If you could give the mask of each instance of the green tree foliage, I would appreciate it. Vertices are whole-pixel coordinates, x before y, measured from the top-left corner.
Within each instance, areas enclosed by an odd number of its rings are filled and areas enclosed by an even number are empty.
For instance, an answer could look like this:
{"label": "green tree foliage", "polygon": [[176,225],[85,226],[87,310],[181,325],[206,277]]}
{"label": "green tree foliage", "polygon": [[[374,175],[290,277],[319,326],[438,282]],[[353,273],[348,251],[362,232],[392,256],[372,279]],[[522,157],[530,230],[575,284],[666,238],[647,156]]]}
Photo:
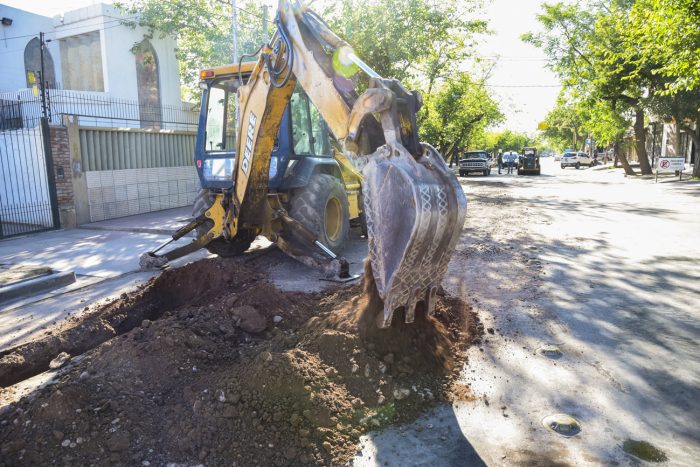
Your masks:
{"label": "green tree foliage", "polygon": [[667,78],[664,89],[658,92],[668,94],[674,94],[680,91],[692,91],[700,86],[700,66],[698,66],[700,54],[700,3],[696,0],[637,0],[632,7],[630,17],[630,26],[627,32],[629,39],[639,48],[644,59],[658,63],[655,72]]}
{"label": "green tree foliage", "polygon": [[[700,6],[696,0],[590,0],[573,3],[545,4],[539,19],[544,28],[544,33],[524,35],[523,39],[543,49],[552,59],[551,66],[560,76],[569,89],[562,93],[562,98],[581,120],[581,128],[595,137],[598,142],[617,143],[631,123],[634,128],[635,146],[642,173],[652,173],[645,147],[645,114],[652,113],[663,118],[674,119],[687,130],[692,122],[697,122],[700,103],[694,93],[699,86],[700,68],[697,63],[700,52]],[[618,154],[628,174],[633,172],[623,155]],[[560,119],[555,108],[549,118],[552,122]],[[696,140],[699,133],[690,135]]]}
{"label": "green tree foliage", "polygon": [[[423,137],[442,151],[450,154],[467,145],[471,139],[483,133],[484,128],[503,119],[496,103],[482,85],[475,83],[462,69],[464,60],[470,55],[477,34],[486,33],[486,23],[478,17],[481,0],[451,0],[440,2],[429,0],[342,0],[330,3],[323,14],[333,31],[349,43],[363,59],[381,75],[400,80],[409,86],[418,86],[423,93],[425,104],[419,116]],[[181,79],[192,99],[198,95],[198,69],[230,63],[232,52],[230,23],[231,3],[225,0],[132,0],[121,8],[129,15],[139,15],[131,24],[149,27],[149,33],[174,36],[178,42],[177,55],[180,62]],[[261,11],[259,5],[264,0],[250,0],[239,3],[239,37],[241,52],[252,52],[263,42],[262,20],[254,15]]]}
{"label": "green tree foliage", "polygon": [[425,96],[424,106],[419,116],[419,122],[422,134],[421,138],[435,146],[443,155],[446,160],[452,161],[460,151],[468,149],[473,142],[479,140],[488,126],[499,123],[503,118],[497,102],[491,97],[485,87],[480,83],[474,83],[466,73],[462,73],[454,79],[446,81],[438,90]]}
{"label": "green tree foliage", "polygon": [[[125,22],[129,25],[147,27],[150,35],[174,37],[177,41],[176,56],[179,62],[180,72],[185,98],[197,100],[199,94],[198,85],[199,79],[198,72],[202,69],[231,63],[233,45],[231,33],[231,3],[224,0],[132,0],[115,4],[124,11],[127,16],[135,18]],[[239,31],[239,54],[255,52],[264,39],[262,14],[258,2],[250,0],[237,2],[242,9],[238,11]]]}
{"label": "green tree foliage", "polygon": [[560,152],[566,148],[577,148],[580,140],[580,136],[583,132],[583,124],[580,113],[577,110],[566,98],[566,94],[562,93],[559,97],[553,109],[548,114],[545,119],[545,123],[546,127],[543,131],[543,137]]}
{"label": "green tree foliage", "polygon": [[476,0],[447,0],[439,2],[428,0],[342,0],[334,3],[325,13],[328,22],[334,32],[347,41],[366,62],[381,75],[403,81],[427,81],[425,88],[428,94],[439,79],[449,77],[458,72],[458,65],[470,54],[476,34],[486,33],[486,21],[475,18],[480,2]]}
{"label": "green tree foliage", "polygon": [[499,132],[489,132],[485,133],[483,141],[479,146],[487,151],[492,152],[500,150],[505,151],[514,151],[519,152],[525,147],[531,146],[535,144],[535,140],[525,133],[513,132],[509,130]]}
{"label": "green tree foliage", "polygon": [[[539,34],[526,34],[523,39],[543,49],[551,59],[550,66],[562,79],[566,89],[562,91],[562,98],[571,110],[577,113],[581,124],[580,129],[585,129],[599,141],[621,136],[626,126],[622,121],[632,111],[643,117],[644,107],[643,97],[652,76],[647,65],[639,61],[634,50],[628,47],[624,37],[631,0],[602,0],[569,4],[559,3],[543,5],[543,12],[537,17],[544,28],[544,32]],[[642,132],[637,134],[637,152],[643,174],[652,172],[645,150],[642,124]],[[621,159],[627,173],[634,173],[623,155]],[[554,124],[555,129],[565,126]],[[554,114],[550,120],[559,118]]]}

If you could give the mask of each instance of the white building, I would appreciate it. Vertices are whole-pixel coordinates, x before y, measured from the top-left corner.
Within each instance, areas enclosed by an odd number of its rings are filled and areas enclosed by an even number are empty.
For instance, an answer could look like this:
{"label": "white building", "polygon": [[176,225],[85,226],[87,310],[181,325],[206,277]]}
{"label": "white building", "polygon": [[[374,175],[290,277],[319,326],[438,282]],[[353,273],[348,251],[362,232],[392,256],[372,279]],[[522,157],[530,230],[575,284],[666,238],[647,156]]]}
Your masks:
{"label": "white building", "polygon": [[7,99],[21,91],[30,88],[33,76],[38,76],[40,57],[39,33],[44,32],[47,43],[44,52],[45,80],[52,87],[67,90],[96,93],[103,97],[123,99],[150,106],[181,105],[178,63],[175,56],[175,39],[146,38],[147,30],[139,27],[133,29],[123,24],[124,16],[111,5],[97,4],[65,13],[61,16],[50,18],[0,4],[0,99]]}

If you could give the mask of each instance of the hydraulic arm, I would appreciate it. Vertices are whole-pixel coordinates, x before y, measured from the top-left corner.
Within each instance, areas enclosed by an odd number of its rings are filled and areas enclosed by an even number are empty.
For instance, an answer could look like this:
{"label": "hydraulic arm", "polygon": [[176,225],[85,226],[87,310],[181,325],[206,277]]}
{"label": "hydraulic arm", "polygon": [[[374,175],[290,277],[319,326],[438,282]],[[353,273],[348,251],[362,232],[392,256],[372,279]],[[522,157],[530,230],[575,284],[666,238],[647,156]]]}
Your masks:
{"label": "hydraulic arm", "polygon": [[[270,161],[282,115],[298,82],[327,123],[330,131],[341,146],[343,153],[363,175],[362,192],[368,235],[371,269],[378,293],[385,304],[380,326],[390,325],[394,311],[403,307],[406,321],[413,322],[416,304],[422,301],[428,314],[433,312],[436,292],[445,273],[466,215],[466,198],[456,178],[433,147],[419,141],[416,115],[422,103],[419,93],[407,91],[398,81],[381,77],[359,58],[348,44],[334,34],[314,12],[295,1],[280,0],[274,36],[261,49],[259,58],[246,84],[239,88],[239,115],[236,164],[232,192],[217,195],[216,209],[205,212],[205,217],[222,216],[207,234],[210,239],[219,236],[233,238],[240,229],[254,229],[278,244],[283,251],[307,263],[338,273],[346,264],[314,238],[314,234],[288,215],[280,196],[267,190]],[[324,258],[308,254],[308,245],[315,243]],[[355,87],[363,79],[367,89],[359,96]]]}

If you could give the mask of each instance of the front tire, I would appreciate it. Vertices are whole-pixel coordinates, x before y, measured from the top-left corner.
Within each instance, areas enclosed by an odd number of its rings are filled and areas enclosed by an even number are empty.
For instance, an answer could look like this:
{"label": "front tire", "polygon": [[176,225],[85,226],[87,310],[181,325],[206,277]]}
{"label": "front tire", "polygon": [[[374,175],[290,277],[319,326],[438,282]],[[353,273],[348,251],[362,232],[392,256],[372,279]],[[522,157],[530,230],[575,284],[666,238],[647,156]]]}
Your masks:
{"label": "front tire", "polygon": [[[249,248],[256,236],[255,233],[249,230],[240,230],[234,238],[228,240],[222,237],[217,238],[208,243],[205,247],[209,252],[225,258],[239,256]],[[193,217],[197,217],[207,211],[213,204],[216,198],[215,192],[205,189],[201,189],[193,206]],[[213,226],[213,221],[208,220],[196,228],[196,232],[198,237],[206,234]]]}
{"label": "front tire", "polygon": [[565,167],[562,163],[561,168],[562,170],[566,168]]}
{"label": "front tire", "polygon": [[580,169],[580,165],[581,166],[579,162],[577,162],[575,166],[575,167],[577,170]]}
{"label": "front tire", "polygon": [[336,253],[341,251],[348,237],[349,225],[349,204],[344,186],[338,178],[327,174],[314,174],[306,186],[296,190],[290,202],[289,214],[296,220],[300,222],[316,234],[319,241]]}

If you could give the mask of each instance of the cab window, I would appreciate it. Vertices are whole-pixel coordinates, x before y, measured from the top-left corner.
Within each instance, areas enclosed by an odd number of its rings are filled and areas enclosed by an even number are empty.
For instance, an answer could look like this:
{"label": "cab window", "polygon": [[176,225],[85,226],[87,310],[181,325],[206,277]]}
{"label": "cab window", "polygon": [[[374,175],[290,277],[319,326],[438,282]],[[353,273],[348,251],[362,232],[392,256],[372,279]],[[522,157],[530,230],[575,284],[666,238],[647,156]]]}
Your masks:
{"label": "cab window", "polygon": [[314,153],[318,156],[331,156],[331,151],[328,132],[326,124],[317,108],[310,101],[309,104],[311,119],[312,135],[313,139]]}
{"label": "cab window", "polygon": [[235,121],[236,115],[237,96],[236,92],[238,84],[238,78],[226,78],[214,81],[209,90],[207,102],[207,115],[205,131],[205,149],[207,152],[226,151],[235,151],[236,139],[236,125]]}
{"label": "cab window", "polygon": [[311,120],[310,116],[307,96],[298,89],[292,94],[291,103],[292,130],[294,153],[297,155],[312,155],[313,151],[311,139]]}
{"label": "cab window", "polygon": [[291,99],[292,126],[294,154],[301,155],[331,156],[331,150],[327,126],[320,113],[300,87],[297,87]]}

